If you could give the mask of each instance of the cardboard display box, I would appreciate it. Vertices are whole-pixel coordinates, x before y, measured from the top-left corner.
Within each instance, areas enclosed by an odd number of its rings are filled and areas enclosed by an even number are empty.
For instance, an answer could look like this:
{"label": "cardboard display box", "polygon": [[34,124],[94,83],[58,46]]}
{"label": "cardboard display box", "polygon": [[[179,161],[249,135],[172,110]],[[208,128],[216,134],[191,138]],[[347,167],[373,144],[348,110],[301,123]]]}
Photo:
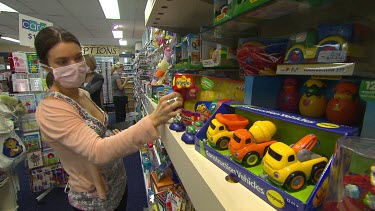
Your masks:
{"label": "cardboard display box", "polygon": [[274,123],[278,129],[273,139],[283,142],[289,145],[295,143],[305,135],[313,133],[319,138],[319,142],[312,151],[329,159],[333,154],[336,142],[340,137],[344,136],[359,135],[359,128],[332,124],[332,123],[311,119],[301,116],[274,110],[244,105],[232,105],[229,103],[224,103],[199,131],[196,136],[195,147],[197,151],[220,168],[235,178],[242,184],[272,206],[278,210],[314,210],[321,204],[320,195],[316,196],[317,193],[328,173],[327,168],[324,172],[321,178],[315,186],[309,183],[302,189],[296,192],[290,192],[283,188],[274,184],[267,179],[265,180],[258,176],[263,173],[263,168],[259,165],[252,167],[246,168],[232,160],[229,150],[223,150],[221,151],[210,145],[210,143],[202,140],[206,139],[206,131],[210,124],[216,113],[234,113],[242,115],[249,119],[250,123],[260,120],[268,120]]}

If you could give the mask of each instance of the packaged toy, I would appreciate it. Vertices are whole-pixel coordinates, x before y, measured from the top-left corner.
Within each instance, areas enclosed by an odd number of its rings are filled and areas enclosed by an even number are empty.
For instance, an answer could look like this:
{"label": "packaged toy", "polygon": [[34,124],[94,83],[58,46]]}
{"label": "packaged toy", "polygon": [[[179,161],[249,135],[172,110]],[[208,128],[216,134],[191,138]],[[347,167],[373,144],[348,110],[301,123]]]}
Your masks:
{"label": "packaged toy", "polygon": [[310,79],[305,82],[303,89],[304,89],[304,94],[303,94],[300,99],[299,104],[299,110],[302,115],[315,118],[319,118],[324,116],[327,102],[326,103],[325,89],[325,85],[322,81],[314,79]]}
{"label": "packaged toy", "polygon": [[329,183],[328,191],[323,204],[323,210],[336,211],[349,211],[375,210],[375,149],[374,144],[375,140],[371,139],[366,139],[355,137],[349,137],[339,139],[328,179],[328,185]]}
{"label": "packaged toy", "polygon": [[214,116],[216,117],[211,121],[210,126],[207,131],[207,138],[211,144],[219,149],[223,150],[228,148],[228,145],[231,138],[233,138],[233,134],[235,130],[241,129],[246,127],[249,123],[247,119],[240,115],[234,114],[224,114],[218,113]]}
{"label": "packaged toy", "polygon": [[275,140],[272,140],[272,136],[276,133],[276,126],[272,122],[268,121],[256,121],[253,125],[249,130],[243,129],[236,130],[233,135],[233,138],[230,140],[228,148],[232,156],[233,160],[244,165],[244,166],[249,167],[257,165],[268,150],[270,145],[276,142]]}
{"label": "packaged toy", "polygon": [[278,98],[278,106],[281,111],[289,112],[294,113],[298,113],[299,108],[298,107],[300,96],[299,98],[298,87],[298,82],[296,78],[288,77],[283,82],[283,87]]}
{"label": "packaged toy", "polygon": [[328,162],[328,159],[312,152],[311,150],[315,145],[318,140],[316,135],[310,134],[304,137],[291,147],[281,142],[278,142],[271,145],[262,161],[262,168],[266,174],[260,177],[271,179],[270,180],[277,185],[283,186],[290,191],[297,191],[304,187],[307,181],[311,181],[315,185],[320,178]]}
{"label": "packaged toy", "polygon": [[247,39],[240,39],[237,51],[237,59],[239,63],[241,71],[240,76],[242,77],[250,75],[273,75],[276,73],[277,65],[283,63],[285,53],[288,43],[288,39],[265,39],[249,38]]}
{"label": "packaged toy", "polygon": [[360,122],[362,115],[362,107],[359,99],[358,92],[358,86],[351,82],[342,82],[336,85],[334,88],[335,93],[328,103],[326,109],[326,116],[329,121],[339,124],[350,125],[357,124]]}

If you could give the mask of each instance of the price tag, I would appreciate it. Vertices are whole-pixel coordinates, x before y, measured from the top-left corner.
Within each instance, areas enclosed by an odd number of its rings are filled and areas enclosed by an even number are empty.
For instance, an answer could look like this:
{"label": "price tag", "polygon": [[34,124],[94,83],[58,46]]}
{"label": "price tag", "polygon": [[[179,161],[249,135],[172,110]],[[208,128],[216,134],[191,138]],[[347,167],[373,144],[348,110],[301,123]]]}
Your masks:
{"label": "price tag", "polygon": [[375,101],[375,80],[364,80],[363,82],[362,80],[360,87],[359,94],[362,100],[369,101]]}

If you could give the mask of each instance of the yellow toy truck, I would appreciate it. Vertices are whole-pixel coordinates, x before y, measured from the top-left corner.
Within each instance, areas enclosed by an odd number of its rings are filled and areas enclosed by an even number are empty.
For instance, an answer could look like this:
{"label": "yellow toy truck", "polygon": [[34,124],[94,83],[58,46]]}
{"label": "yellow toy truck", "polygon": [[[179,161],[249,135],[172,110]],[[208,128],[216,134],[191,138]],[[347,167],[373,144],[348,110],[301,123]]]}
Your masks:
{"label": "yellow toy truck", "polygon": [[211,121],[206,133],[207,138],[210,143],[217,148],[221,150],[224,150],[228,148],[228,144],[230,140],[233,136],[233,132],[236,130],[244,128],[249,124],[249,120],[242,116],[237,114],[225,114],[217,113],[215,117]]}
{"label": "yellow toy truck", "polygon": [[274,183],[279,186],[283,186],[290,191],[297,191],[304,187],[306,181],[310,180],[313,184],[317,183],[328,162],[327,158],[318,155],[310,151],[314,146],[318,140],[315,134],[308,134],[291,147],[281,142],[277,142],[271,145],[261,163],[263,170],[265,174],[260,175],[263,179],[268,178]]}

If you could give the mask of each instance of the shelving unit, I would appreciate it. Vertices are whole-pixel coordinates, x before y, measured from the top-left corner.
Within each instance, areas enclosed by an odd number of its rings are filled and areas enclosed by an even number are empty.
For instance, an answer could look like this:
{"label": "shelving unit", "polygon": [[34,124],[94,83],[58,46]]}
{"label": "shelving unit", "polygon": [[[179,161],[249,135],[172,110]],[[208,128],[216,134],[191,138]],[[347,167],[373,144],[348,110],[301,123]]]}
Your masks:
{"label": "shelving unit", "polygon": [[[239,183],[230,183],[225,180],[227,174],[201,155],[195,150],[194,145],[185,144],[181,139],[182,133],[178,133],[169,129],[169,123],[158,127],[164,145],[182,182],[183,183],[196,210],[214,210],[218,211],[223,210],[250,210],[254,209],[266,211],[275,209],[273,208],[249,190]],[[147,98],[147,110],[149,114],[156,108],[156,104],[151,99]]]}
{"label": "shelving unit", "polygon": [[[327,1],[321,5],[309,5],[312,1],[271,0],[266,4],[217,25],[213,27],[213,0],[196,0],[187,2],[179,1],[157,0],[149,0],[146,6],[145,19],[146,27],[153,27],[177,33],[182,36],[191,33],[200,34],[202,41],[214,42],[232,47],[237,47],[239,38],[254,37],[261,38],[289,38],[293,34],[307,31],[321,23],[363,23],[375,31],[375,14],[373,8],[369,6],[374,3],[370,0],[357,1],[351,0],[337,0]],[[228,183],[225,179],[226,173],[202,156],[195,150],[194,145],[187,145],[180,140],[182,134],[169,130],[169,123],[158,128],[165,147],[194,205],[197,210],[253,210],[256,206],[256,210],[274,210],[274,208],[255,194],[240,184]],[[350,73],[345,71],[337,75],[344,77],[366,77],[375,78],[373,69],[374,65],[364,66],[357,62]],[[191,71],[197,74],[216,73],[210,69],[205,68],[201,70],[172,70],[177,72]],[[155,109],[156,105],[150,98],[146,98],[147,111],[151,112]],[[274,11],[268,10],[271,5],[280,5]],[[280,75],[293,75],[285,71],[278,71]],[[294,7],[287,7],[281,3],[288,2]],[[372,37],[371,47],[375,50],[375,43]],[[330,64],[318,65],[319,69]],[[375,55],[371,55],[371,60],[375,62]]]}

